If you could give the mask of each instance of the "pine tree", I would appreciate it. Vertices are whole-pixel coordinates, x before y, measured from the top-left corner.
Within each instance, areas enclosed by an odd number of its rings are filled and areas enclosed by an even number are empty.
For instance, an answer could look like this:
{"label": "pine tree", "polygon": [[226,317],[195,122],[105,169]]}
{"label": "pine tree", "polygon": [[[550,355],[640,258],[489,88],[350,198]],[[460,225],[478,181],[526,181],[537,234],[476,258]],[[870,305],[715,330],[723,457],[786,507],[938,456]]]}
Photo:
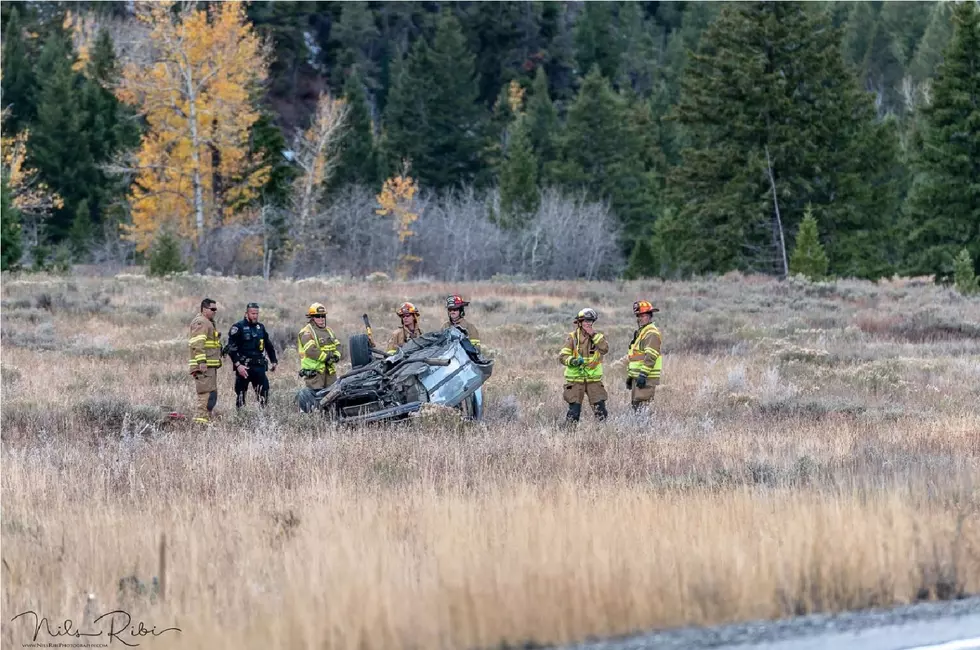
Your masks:
{"label": "pine tree", "polygon": [[341,4],[340,18],[331,30],[331,38],[339,43],[336,74],[332,75],[337,79],[345,79],[345,93],[349,77],[356,68],[361,84],[373,89],[378,86],[379,68],[376,62],[376,57],[381,47],[379,31],[375,23],[375,17],[367,2],[359,1],[349,1]]}
{"label": "pine tree", "polygon": [[538,67],[526,104],[526,116],[529,141],[538,163],[537,178],[543,182],[549,179],[545,171],[555,163],[558,157],[556,144],[561,134],[561,127],[556,109],[549,95],[547,75],[543,67]]}
{"label": "pine tree", "polygon": [[808,205],[806,209],[796,237],[795,247],[790,257],[789,264],[790,273],[803,275],[811,280],[820,280],[827,276],[828,258],[819,240],[817,221],[813,215],[811,206]]}
{"label": "pine tree", "polygon": [[79,260],[83,259],[88,252],[94,233],[92,213],[87,199],[82,199],[78,204],[76,208],[76,212],[69,231],[68,243],[74,259]]}
{"label": "pine tree", "polygon": [[639,128],[641,115],[628,100],[615,94],[596,64],[584,80],[574,104],[570,107],[561,144],[561,158],[556,168],[556,179],[567,187],[584,187],[595,200],[609,200],[613,211],[624,227],[624,252],[631,250],[635,239],[643,235],[647,224],[652,223],[654,186],[651,168],[647,160],[649,142],[641,136],[643,129]]}
{"label": "pine tree", "polygon": [[54,210],[48,224],[50,237],[55,244],[68,237],[79,203],[92,195],[94,189],[98,187],[98,170],[90,150],[88,132],[85,127],[89,117],[81,101],[83,81],[72,68],[73,60],[64,34],[54,32],[46,41],[42,50],[38,68],[40,81],[37,119],[32,132],[31,147],[28,151],[29,159],[43,181],[64,200],[63,206]]}
{"label": "pine tree", "polygon": [[181,253],[180,240],[169,227],[165,227],[161,231],[150,251],[148,262],[148,275],[153,276],[163,276],[187,270]]}
{"label": "pine tree", "polygon": [[418,39],[407,57],[395,60],[391,72],[391,85],[388,93],[383,123],[384,127],[382,145],[382,171],[385,176],[391,175],[400,168],[403,160],[410,160],[413,169],[432,167],[432,137],[433,128],[427,108],[427,103],[433,92],[433,82],[429,74],[431,67],[429,48],[424,39]]}
{"label": "pine tree", "polygon": [[0,82],[2,89],[3,105],[9,112],[4,121],[4,128],[7,133],[12,134],[20,132],[36,115],[36,90],[37,83],[29,56],[20,15],[15,4],[10,12],[5,30],[2,50],[3,72]]}
{"label": "pine tree", "polygon": [[380,184],[379,167],[374,141],[374,131],[362,79],[356,67],[347,78],[344,87],[344,98],[348,107],[347,127],[340,143],[340,162],[332,183],[335,188],[348,184],[357,184],[374,187]]}
{"label": "pine tree", "polygon": [[954,283],[957,290],[964,295],[971,295],[980,292],[980,286],[969,251],[964,247],[954,261]]}
{"label": "pine tree", "polygon": [[946,50],[934,84],[932,103],[923,108],[923,145],[916,159],[916,176],[906,205],[908,241],[907,256],[907,272],[914,274],[935,274],[937,280],[946,281],[951,277],[955,256],[965,247],[976,264],[980,259],[980,131],[980,41],[980,10],[973,1],[956,4],[953,12],[954,34]]}
{"label": "pine tree", "polygon": [[398,169],[401,160],[408,159],[420,185],[436,189],[471,182],[483,168],[480,154],[485,142],[485,127],[483,110],[477,101],[478,92],[473,60],[457,19],[446,10],[440,17],[431,49],[421,39],[417,41],[407,59],[397,65],[385,115],[385,146],[387,171]]}
{"label": "pine tree", "polygon": [[507,229],[519,229],[538,209],[540,198],[537,182],[538,163],[531,145],[527,116],[519,115],[512,125],[508,148],[499,173],[500,198],[501,208],[500,224]]}
{"label": "pine tree", "polygon": [[422,184],[435,189],[470,182],[477,176],[483,166],[480,157],[484,119],[483,108],[477,101],[479,91],[476,77],[474,60],[458,20],[448,10],[440,16],[431,52],[433,94],[427,103],[432,129],[432,143],[434,168],[426,169],[419,167],[416,171]]}
{"label": "pine tree", "polygon": [[936,71],[943,58],[943,51],[947,46],[952,35],[951,4],[946,2],[931,3],[931,10],[928,24],[924,33],[916,48],[910,67],[910,72],[915,80],[920,83],[935,76]]}
{"label": "pine tree", "polygon": [[4,172],[0,184],[0,270],[12,270],[18,267],[23,251],[20,217],[20,212],[13,204],[6,171]]}
{"label": "pine tree", "polygon": [[577,67],[581,75],[597,66],[600,72],[607,80],[612,81],[618,77],[623,51],[613,12],[614,2],[587,2],[582,5],[582,12],[575,22],[574,37]]}
{"label": "pine tree", "polygon": [[836,33],[825,24],[826,17],[795,4],[751,2],[728,5],[702,38],[701,49],[686,69],[681,99],[671,116],[684,126],[691,145],[683,151],[681,164],[672,173],[672,200],[687,236],[673,242],[675,260],[686,273],[745,271],[783,273],[786,233],[795,231],[807,203],[811,203],[821,231],[826,237],[831,274],[874,278],[889,271],[885,235],[894,223],[896,204],[894,181],[897,139],[891,126],[877,122],[870,96],[861,92],[839,55]]}

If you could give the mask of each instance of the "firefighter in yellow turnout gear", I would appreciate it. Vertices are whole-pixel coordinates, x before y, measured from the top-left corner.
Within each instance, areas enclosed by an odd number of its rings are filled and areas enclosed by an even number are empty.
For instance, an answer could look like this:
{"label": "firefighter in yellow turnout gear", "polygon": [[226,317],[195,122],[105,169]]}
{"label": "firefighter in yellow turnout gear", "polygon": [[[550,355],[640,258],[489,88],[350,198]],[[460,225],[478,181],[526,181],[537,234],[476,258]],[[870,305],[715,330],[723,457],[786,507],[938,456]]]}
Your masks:
{"label": "firefighter in yellow turnout gear", "polygon": [[395,313],[401,320],[401,326],[397,329],[393,331],[386,346],[385,351],[389,354],[393,354],[409,340],[421,336],[423,332],[419,324],[419,320],[421,316],[420,312],[411,302],[404,302]]}
{"label": "firefighter in yellow turnout gear", "polygon": [[661,354],[662,334],[653,321],[653,313],[661,311],[646,300],[641,300],[633,303],[633,311],[636,317],[638,329],[634,333],[633,339],[629,347],[626,387],[631,391],[631,405],[635,411],[653,400],[656,386],[659,385],[662,371],[662,358]]}
{"label": "firefighter in yellow turnout gear", "polygon": [[200,424],[209,424],[217,401],[217,370],[222,366],[220,335],[213,322],[217,309],[215,300],[205,298],[200,305],[200,313],[190,322],[188,343],[190,352],[189,367],[190,373],[194,380],[197,402],[193,422]]}
{"label": "firefighter in yellow turnout gear", "polygon": [[609,345],[604,335],[593,328],[598,315],[595,310],[587,308],[579,311],[574,321],[576,329],[568,335],[559,355],[559,361],[565,367],[563,397],[569,405],[565,421],[571,423],[580,421],[583,399],[587,396],[597,420],[603,420],[609,415],[606,407],[607,393],[602,381],[603,375],[602,357],[609,352]]}
{"label": "firefighter in yellow turnout gear", "polygon": [[465,320],[465,307],[471,303],[464,300],[460,295],[450,295],[446,301],[448,320],[442,325],[442,329],[447,329],[453,327],[458,328],[468,339],[479,352],[481,344],[478,331],[475,325]]}
{"label": "firefighter in yellow turnout gear", "polygon": [[340,361],[339,342],[330,328],[326,326],[326,308],[320,303],[314,303],[309,306],[307,314],[308,322],[298,333],[297,348],[301,361],[300,376],[304,378],[307,387],[316,390],[331,386],[337,380],[336,363]]}

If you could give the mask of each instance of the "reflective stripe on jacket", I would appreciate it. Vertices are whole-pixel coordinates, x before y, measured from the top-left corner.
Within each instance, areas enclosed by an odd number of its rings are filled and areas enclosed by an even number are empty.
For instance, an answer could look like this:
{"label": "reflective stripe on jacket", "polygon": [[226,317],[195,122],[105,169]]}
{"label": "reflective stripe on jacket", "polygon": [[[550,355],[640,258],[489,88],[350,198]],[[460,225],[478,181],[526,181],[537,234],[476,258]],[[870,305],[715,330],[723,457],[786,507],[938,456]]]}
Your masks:
{"label": "reflective stripe on jacket", "polygon": [[454,324],[448,320],[442,325],[442,329],[447,329],[453,327],[458,327],[465,331],[467,337],[474,346],[479,350],[481,345],[478,330],[474,325],[466,321],[465,318],[461,318]]}
{"label": "reflective stripe on jacket", "polygon": [[189,366],[193,371],[202,361],[210,368],[220,368],[222,364],[221,357],[221,351],[220,334],[215,327],[212,321],[199,314],[190,322],[188,343],[190,350]]}
{"label": "reflective stripe on jacket", "polygon": [[334,362],[327,363],[328,356],[335,355],[338,349],[339,342],[329,327],[319,328],[311,321],[300,330],[297,341],[297,350],[301,360],[301,369],[322,373],[333,374],[335,370]]}
{"label": "reflective stripe on jacket", "polygon": [[[609,346],[602,332],[595,332],[591,341],[581,328],[577,328],[574,332],[569,333],[559,354],[559,360],[565,367],[564,377],[566,382],[576,383],[601,381],[603,374],[602,357],[609,352]],[[580,356],[584,360],[582,365],[571,365],[572,360]]]}
{"label": "reflective stripe on jacket", "polygon": [[628,361],[628,377],[635,378],[644,373],[648,378],[659,380],[662,372],[662,359],[660,351],[662,340],[662,334],[652,321],[635,332],[633,340],[629,346]]}
{"label": "reflective stripe on jacket", "polygon": [[403,326],[398,329],[393,331],[386,347],[387,354],[393,354],[409,340],[419,337],[423,334],[421,327],[416,323],[415,330],[410,332]]}

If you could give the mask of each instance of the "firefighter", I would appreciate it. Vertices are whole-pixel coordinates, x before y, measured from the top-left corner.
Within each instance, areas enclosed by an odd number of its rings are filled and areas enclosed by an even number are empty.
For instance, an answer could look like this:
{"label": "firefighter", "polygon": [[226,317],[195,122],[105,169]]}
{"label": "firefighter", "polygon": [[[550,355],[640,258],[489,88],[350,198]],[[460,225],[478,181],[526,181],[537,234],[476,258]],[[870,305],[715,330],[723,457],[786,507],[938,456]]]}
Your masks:
{"label": "firefighter", "polygon": [[308,323],[298,333],[297,349],[301,360],[300,376],[304,378],[307,387],[316,390],[331,386],[337,380],[336,365],[340,360],[339,341],[330,328],[326,326],[326,309],[323,304],[316,302],[310,305],[307,312]]}
{"label": "firefighter", "polygon": [[472,324],[465,320],[465,307],[471,303],[464,300],[460,295],[452,295],[446,298],[446,305],[448,316],[448,321],[443,324],[442,329],[446,329],[454,327],[460,330],[470,341],[477,350],[480,351],[480,340],[477,328]]}
{"label": "firefighter", "polygon": [[[247,305],[244,317],[229,329],[227,351],[231,359],[235,373],[236,408],[240,409],[244,406],[249,386],[255,386],[258,402],[261,409],[266,406],[269,390],[269,381],[265,371],[274,372],[277,366],[277,353],[267,330],[259,320],[259,303],[251,302]],[[266,354],[269,362],[267,367]]]}
{"label": "firefighter", "polygon": [[421,315],[418,309],[411,302],[405,302],[397,309],[396,314],[401,320],[401,326],[397,329],[393,331],[386,347],[387,354],[393,354],[409,340],[421,336],[423,333],[419,323]]}
{"label": "firefighter", "polygon": [[629,346],[626,386],[631,392],[631,404],[635,412],[653,400],[656,386],[660,383],[662,364],[661,348],[662,342],[661,332],[653,322],[653,314],[660,311],[645,299],[633,303],[633,312],[636,317],[638,327]]}
{"label": "firefighter", "polygon": [[194,317],[189,326],[189,338],[190,358],[189,363],[190,373],[194,380],[197,399],[194,422],[200,424],[209,424],[218,399],[217,386],[217,370],[222,366],[220,335],[213,322],[217,310],[216,301],[206,298],[201,301],[199,314]]}
{"label": "firefighter", "polygon": [[566,416],[566,422],[574,423],[580,420],[582,404],[587,395],[597,420],[604,420],[608,415],[606,407],[607,393],[602,382],[603,373],[602,358],[609,350],[609,346],[603,334],[594,329],[594,324],[598,317],[597,312],[589,307],[579,311],[573,322],[577,328],[568,335],[559,355],[559,361],[565,367],[564,376],[565,383],[563,396],[569,407]]}

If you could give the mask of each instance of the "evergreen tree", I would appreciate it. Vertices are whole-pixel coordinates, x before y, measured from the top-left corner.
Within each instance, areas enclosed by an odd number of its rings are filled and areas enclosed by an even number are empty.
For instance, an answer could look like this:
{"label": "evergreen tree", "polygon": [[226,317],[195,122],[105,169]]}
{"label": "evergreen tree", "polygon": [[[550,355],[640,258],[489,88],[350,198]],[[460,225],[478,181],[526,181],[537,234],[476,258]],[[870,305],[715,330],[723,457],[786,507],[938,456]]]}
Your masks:
{"label": "evergreen tree", "polygon": [[0,184],[0,270],[12,270],[18,267],[23,251],[23,247],[21,227],[21,216],[19,210],[13,205],[6,172],[4,172]]}
{"label": "evergreen tree", "polygon": [[422,40],[417,41],[407,61],[398,67],[386,110],[385,122],[388,169],[397,168],[399,159],[408,158],[412,163],[412,168],[422,186],[437,189],[472,182],[484,168],[480,155],[485,138],[483,109],[477,101],[478,92],[473,59],[457,19],[447,11],[440,16],[432,46],[428,48]]}
{"label": "evergreen tree", "polygon": [[184,262],[180,247],[180,242],[176,235],[168,229],[163,229],[151,249],[148,261],[148,275],[153,276],[163,276],[174,273],[185,271],[187,267]]}
{"label": "evergreen tree", "polygon": [[944,54],[933,89],[933,103],[923,108],[923,144],[916,161],[916,175],[907,204],[908,233],[907,270],[913,274],[935,274],[938,280],[948,280],[952,273],[955,256],[965,247],[976,264],[980,259],[980,130],[980,40],[980,10],[974,2],[958,3],[953,11],[954,34]]}
{"label": "evergreen tree", "polygon": [[351,72],[356,69],[360,77],[360,83],[372,89],[378,87],[380,70],[377,62],[381,47],[380,33],[375,22],[375,17],[365,1],[349,1],[341,4],[340,19],[331,31],[331,35],[338,43],[337,71],[333,76],[337,81],[345,79],[345,92]]}
{"label": "evergreen tree", "polygon": [[789,259],[789,269],[791,274],[800,274],[811,280],[820,280],[827,276],[828,259],[824,249],[819,240],[817,221],[813,215],[811,206],[808,205],[806,209],[796,237],[795,247]]}
{"label": "evergreen tree", "polygon": [[80,260],[84,258],[88,251],[94,234],[93,219],[92,213],[87,199],[82,199],[77,206],[75,216],[70,227],[68,241],[72,255],[75,260]]}
{"label": "evergreen tree", "polygon": [[437,166],[431,170],[418,170],[420,182],[431,187],[444,187],[472,181],[481,170],[480,154],[484,124],[483,108],[477,101],[479,91],[475,71],[474,60],[457,19],[448,11],[443,13],[438,23],[431,53],[433,87],[434,93],[428,104],[433,130],[433,157]]}
{"label": "evergreen tree", "polygon": [[560,124],[557,111],[549,95],[547,75],[543,67],[538,67],[526,104],[526,117],[529,141],[538,163],[537,177],[542,182],[549,180],[545,170],[554,164],[558,158],[556,142],[560,134]]}
{"label": "evergreen tree", "polygon": [[910,72],[915,80],[920,83],[935,76],[938,67],[942,60],[944,50],[947,46],[952,35],[951,4],[946,2],[931,3],[931,10],[928,24],[924,33],[916,48],[910,67]]}
{"label": "evergreen tree", "polygon": [[556,168],[557,181],[569,187],[585,187],[596,200],[608,200],[624,227],[624,248],[627,253],[653,218],[653,186],[650,167],[646,162],[648,141],[640,137],[639,114],[627,100],[613,92],[608,81],[595,65],[583,81],[578,97],[570,108],[561,144],[561,159]]}
{"label": "evergreen tree", "polygon": [[4,35],[2,52],[3,74],[0,80],[3,107],[10,111],[3,123],[5,133],[13,134],[20,132],[33,120],[36,113],[36,81],[25,41],[24,30],[16,4],[10,11]]}
{"label": "evergreen tree", "polygon": [[582,7],[582,12],[575,22],[574,33],[576,60],[580,75],[596,66],[605,78],[613,82],[618,76],[623,49],[613,14],[614,2],[585,2]]}
{"label": "evergreen tree", "polygon": [[616,84],[621,89],[629,89],[639,95],[646,97],[650,95],[658,78],[658,65],[653,37],[654,32],[653,25],[645,18],[639,2],[626,2],[621,5],[619,20],[619,29],[622,51]]}
{"label": "evergreen tree", "polygon": [[957,290],[964,295],[971,295],[980,292],[980,285],[974,267],[973,261],[967,249],[963,249],[954,260],[954,283]]}
{"label": "evergreen tree", "polygon": [[526,116],[521,115],[513,122],[508,147],[499,174],[500,199],[501,209],[500,223],[504,228],[515,229],[520,228],[538,209],[540,198],[537,182],[538,163],[531,145],[528,125]]}
{"label": "evergreen tree", "polygon": [[73,60],[65,35],[55,32],[46,41],[42,49],[39,65],[40,88],[37,119],[32,135],[29,156],[41,179],[64,199],[63,207],[54,210],[49,221],[49,234],[54,242],[60,242],[68,236],[80,202],[92,196],[99,185],[98,172],[89,147],[90,132],[86,127],[90,118],[82,103],[82,79],[72,70]]}
{"label": "evergreen tree", "polygon": [[273,206],[281,207],[286,206],[294,179],[299,175],[296,167],[288,162],[282,153],[289,147],[282,131],[276,123],[274,114],[266,109],[261,112],[259,118],[252,127],[251,136],[251,146],[253,150],[260,153],[263,161],[270,165],[269,178],[260,190],[261,201]]}
{"label": "evergreen tree", "polygon": [[523,65],[529,61],[529,57],[540,50],[539,20],[542,7],[536,3],[505,1],[501,2],[484,2],[460,3],[459,18],[475,57],[475,68],[478,78],[478,100],[487,107],[494,101],[498,89],[513,79],[523,80]]}
{"label": "evergreen tree", "polygon": [[725,272],[733,269],[782,273],[785,233],[795,231],[807,203],[812,203],[814,215],[829,245],[827,250],[832,274],[875,278],[889,271],[885,235],[893,224],[896,206],[894,179],[897,139],[891,125],[877,122],[869,95],[862,93],[840,58],[836,33],[825,24],[826,17],[791,3],[752,3],[729,4],[701,40],[701,50],[686,69],[681,99],[672,116],[685,127],[692,144],[683,151],[681,165],[672,172],[672,195],[681,232],[677,232],[675,259],[683,272]]}
{"label": "evergreen tree", "polygon": [[373,126],[361,77],[355,68],[347,78],[344,88],[344,97],[348,106],[347,127],[341,140],[339,148],[340,162],[332,181],[332,186],[337,187],[347,184],[359,184],[372,187],[380,186],[379,167],[374,142]]}

